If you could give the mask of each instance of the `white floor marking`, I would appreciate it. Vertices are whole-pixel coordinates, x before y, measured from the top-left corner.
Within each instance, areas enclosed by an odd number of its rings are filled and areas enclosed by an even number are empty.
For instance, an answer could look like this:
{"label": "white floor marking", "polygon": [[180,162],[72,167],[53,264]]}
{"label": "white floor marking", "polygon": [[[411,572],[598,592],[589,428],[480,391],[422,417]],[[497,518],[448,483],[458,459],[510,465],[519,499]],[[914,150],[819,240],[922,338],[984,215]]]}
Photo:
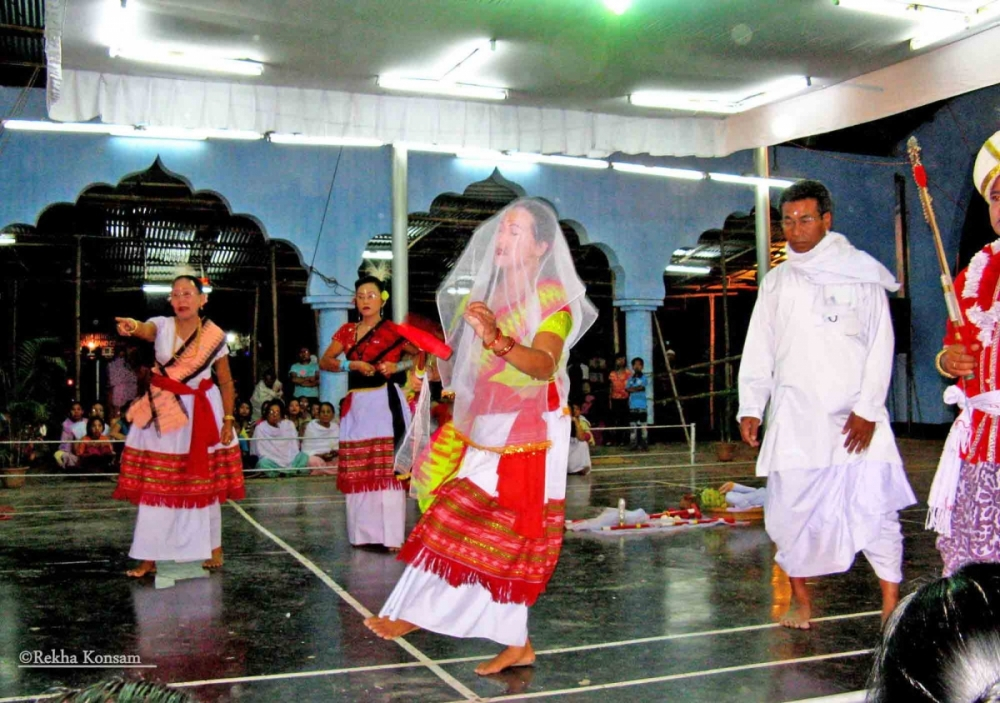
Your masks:
{"label": "white floor marking", "polygon": [[[239,506],[229,500],[229,505],[254,527],[281,547],[315,575],[326,585],[360,614],[364,618],[372,617],[373,614],[314,563],[256,521]],[[479,696],[469,689],[439,666],[422,652],[417,649],[403,638],[398,638],[393,641],[427,667],[441,679],[453,688],[467,700],[479,700]]]}

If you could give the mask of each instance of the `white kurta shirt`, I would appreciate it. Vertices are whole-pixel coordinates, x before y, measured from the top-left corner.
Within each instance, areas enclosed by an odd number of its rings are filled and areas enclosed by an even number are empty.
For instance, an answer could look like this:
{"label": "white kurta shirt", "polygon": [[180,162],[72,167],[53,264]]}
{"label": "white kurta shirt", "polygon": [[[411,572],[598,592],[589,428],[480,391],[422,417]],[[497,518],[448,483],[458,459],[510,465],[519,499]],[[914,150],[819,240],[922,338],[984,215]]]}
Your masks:
{"label": "white kurta shirt", "polygon": [[[880,283],[842,283],[819,285],[811,282],[802,270],[785,263],[768,272],[760,289],[747,334],[739,376],[739,417],[763,417],[768,406],[766,431],[757,465],[757,475],[764,476],[773,471],[805,470],[846,465],[858,461],[902,464],[888,421],[885,400],[892,373],[894,340],[886,293]],[[842,430],[851,412],[878,424],[868,451],[860,455],[847,454]]]}

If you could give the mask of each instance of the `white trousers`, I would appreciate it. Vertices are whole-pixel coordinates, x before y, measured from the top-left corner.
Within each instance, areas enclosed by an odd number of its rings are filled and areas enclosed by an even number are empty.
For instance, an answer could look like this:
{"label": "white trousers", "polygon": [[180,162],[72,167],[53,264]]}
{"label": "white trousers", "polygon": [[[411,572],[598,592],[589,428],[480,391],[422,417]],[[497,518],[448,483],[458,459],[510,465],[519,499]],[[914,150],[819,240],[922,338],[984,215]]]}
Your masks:
{"label": "white trousers", "polygon": [[405,534],[406,504],[407,493],[402,490],[383,490],[346,494],[347,529],[349,542],[353,545],[376,544],[397,548],[403,545]]}

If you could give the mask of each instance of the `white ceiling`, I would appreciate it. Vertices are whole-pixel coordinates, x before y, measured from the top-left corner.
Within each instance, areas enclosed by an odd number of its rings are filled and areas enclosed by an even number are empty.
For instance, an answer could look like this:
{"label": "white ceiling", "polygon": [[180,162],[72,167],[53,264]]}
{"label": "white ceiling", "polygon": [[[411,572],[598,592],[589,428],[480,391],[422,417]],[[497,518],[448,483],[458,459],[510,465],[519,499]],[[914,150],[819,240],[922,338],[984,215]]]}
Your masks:
{"label": "white ceiling", "polygon": [[[65,0],[62,67],[106,73],[232,81],[260,85],[292,86],[387,95],[375,84],[375,76],[390,73],[424,77],[445,65],[472,40],[496,38],[497,50],[467,82],[510,88],[509,104],[649,117],[665,112],[631,106],[625,97],[634,90],[662,89],[739,92],[788,75],[810,75],[814,91],[912,58],[907,41],[914,31],[912,22],[835,7],[833,0],[635,0],[622,17],[612,14],[600,0],[127,0],[135,19],[134,39],[166,43],[178,49],[206,49],[266,63],[263,76],[251,78],[217,77],[206,72],[159,68],[108,57],[106,19],[119,0]],[[968,11],[988,0],[936,0],[935,4]]]}

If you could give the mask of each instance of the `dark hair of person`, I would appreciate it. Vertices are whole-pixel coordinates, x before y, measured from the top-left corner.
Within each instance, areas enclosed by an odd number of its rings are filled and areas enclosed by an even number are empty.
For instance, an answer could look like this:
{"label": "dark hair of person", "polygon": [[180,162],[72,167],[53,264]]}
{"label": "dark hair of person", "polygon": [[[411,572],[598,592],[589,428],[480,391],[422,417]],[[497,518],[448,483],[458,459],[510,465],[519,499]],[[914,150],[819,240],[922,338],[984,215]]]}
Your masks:
{"label": "dark hair of person", "polygon": [[531,215],[535,223],[533,230],[534,237],[537,242],[550,244],[554,241],[555,231],[545,227],[538,227],[538,223],[545,222],[550,218],[556,221],[558,229],[558,221],[551,206],[541,200],[533,198],[527,198],[517,202],[515,206],[517,208],[523,209]]}
{"label": "dark hair of person", "polygon": [[262,415],[265,419],[269,413],[271,408],[275,406],[279,408],[282,418],[286,418],[286,408],[284,403],[280,400],[275,399],[265,404],[262,409]]}
{"label": "dark hair of person", "polygon": [[95,423],[100,423],[102,432],[106,424],[101,418],[97,416],[93,416],[88,419],[87,425],[87,434],[89,435],[91,432]]}
{"label": "dark hair of person", "polygon": [[636,357],[631,360],[630,365],[634,365],[637,362],[641,362],[644,366],[644,360],[640,357]]}
{"label": "dark hair of person", "polygon": [[950,577],[935,580],[902,600],[886,624],[869,681],[869,703],[1000,703],[1000,563],[967,564]]}
{"label": "dark hair of person", "polygon": [[366,284],[372,284],[376,286],[381,293],[385,290],[385,283],[375,276],[367,275],[359,278],[355,283],[355,291],[356,291]]}
{"label": "dark hair of person", "polygon": [[833,208],[832,197],[827,187],[820,181],[808,179],[802,179],[785,189],[781,194],[779,201],[779,211],[787,203],[814,198],[817,202],[819,214],[832,213]]}
{"label": "dark hair of person", "polygon": [[185,280],[192,282],[197,289],[199,293],[204,293],[204,287],[202,281],[198,278],[194,276],[186,274],[176,276],[172,281],[171,286],[172,288],[178,281]]}
{"label": "dark hair of person", "polygon": [[328,407],[332,413],[336,416],[336,412],[334,407],[332,403],[328,402],[321,402],[320,405],[320,410],[321,410]]}

